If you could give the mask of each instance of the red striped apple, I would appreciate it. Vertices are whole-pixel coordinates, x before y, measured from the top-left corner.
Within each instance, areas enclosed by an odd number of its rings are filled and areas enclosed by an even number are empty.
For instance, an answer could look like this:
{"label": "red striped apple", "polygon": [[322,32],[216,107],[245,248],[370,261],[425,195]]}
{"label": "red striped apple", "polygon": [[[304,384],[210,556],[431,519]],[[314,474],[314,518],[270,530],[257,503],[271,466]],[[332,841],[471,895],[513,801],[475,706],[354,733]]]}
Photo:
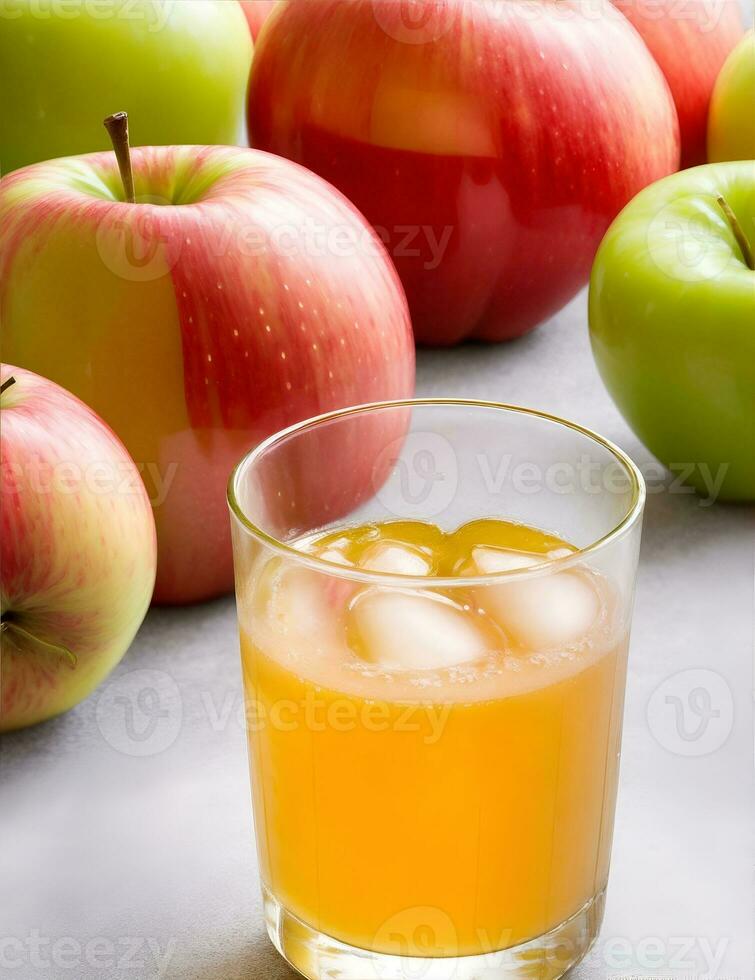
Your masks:
{"label": "red striped apple", "polygon": [[155,526],[147,495],[136,467],[118,438],[86,405],[54,383],[6,363],[0,370],[0,394],[2,495],[0,549],[0,658],[2,678],[0,732],[43,721],[77,704],[95,688],[123,657],[148,608],[155,578],[156,558]]}
{"label": "red striped apple", "polygon": [[389,247],[407,293],[417,340],[429,344],[452,344],[468,336],[497,341],[521,335],[557,310],[586,282],[597,245],[611,220],[640,189],[678,166],[678,121],[665,79],[637,33],[609,2],[583,3],[579,0],[508,0],[500,3],[466,0],[350,0],[287,0],[271,17],[257,44],[250,81],[249,125],[252,144],[298,161],[336,185],[363,211]]}
{"label": "red striped apple", "polygon": [[[365,401],[406,397],[414,390],[414,351],[406,301],[395,271],[379,240],[351,204],[320,178],[293,163],[250,149],[213,146],[137,148],[132,155],[136,203],[127,203],[114,154],[104,153],[58,160],[20,170],[0,183],[0,303],[6,356],[63,384],[90,404],[118,433],[141,469],[156,515],[159,557],[155,599],[161,602],[188,602],[231,590],[232,563],[225,493],[226,479],[239,456],[272,431],[311,415]],[[369,441],[354,460],[323,460],[319,492],[325,496],[335,483],[358,479],[371,463]]]}
{"label": "red striped apple", "polygon": [[247,19],[252,37],[256,41],[262,26],[275,5],[276,0],[238,0]]}
{"label": "red striped apple", "polygon": [[743,35],[740,0],[718,0],[712,4],[709,0],[614,0],[615,4],[630,21],[640,34],[665,75],[672,93],[680,122],[682,169],[706,162],[706,139],[709,104],[716,80],[723,63]]}

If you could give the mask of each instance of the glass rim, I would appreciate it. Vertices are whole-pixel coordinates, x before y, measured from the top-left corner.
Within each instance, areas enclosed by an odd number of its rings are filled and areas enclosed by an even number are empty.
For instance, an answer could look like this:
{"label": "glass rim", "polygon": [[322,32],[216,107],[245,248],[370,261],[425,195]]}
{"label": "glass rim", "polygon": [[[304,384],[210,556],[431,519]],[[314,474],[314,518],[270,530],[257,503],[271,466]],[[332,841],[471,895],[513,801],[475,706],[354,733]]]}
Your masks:
{"label": "glass rim", "polygon": [[[419,588],[446,588],[478,586],[501,580],[510,581],[540,577],[581,563],[585,556],[600,551],[629,532],[642,515],[646,497],[645,482],[640,470],[630,457],[614,443],[585,426],[546,412],[506,403],[475,399],[441,397],[401,399],[364,403],[320,414],[293,424],[273,433],[244,454],[232,470],[227,483],[227,501],[231,513],[248,533],[272,551],[322,573],[362,583],[408,589]],[[412,408],[417,407],[462,407],[500,410],[537,418],[563,426],[585,436],[604,448],[616,459],[629,476],[631,487],[631,502],[625,514],[608,532],[586,546],[570,554],[522,568],[471,576],[412,576],[368,570],[331,562],[300,550],[268,533],[249,519],[238,501],[236,487],[242,472],[273,446],[294,434],[341,418],[394,408]]]}

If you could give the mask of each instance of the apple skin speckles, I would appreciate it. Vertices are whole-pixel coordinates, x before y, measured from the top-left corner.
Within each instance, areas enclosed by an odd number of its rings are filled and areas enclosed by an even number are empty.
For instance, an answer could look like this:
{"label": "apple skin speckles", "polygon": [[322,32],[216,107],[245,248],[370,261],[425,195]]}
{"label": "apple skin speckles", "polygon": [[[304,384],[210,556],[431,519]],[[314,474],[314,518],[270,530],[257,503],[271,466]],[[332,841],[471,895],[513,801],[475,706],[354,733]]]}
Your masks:
{"label": "apple skin speckles", "polygon": [[[97,411],[121,437],[140,468],[156,515],[159,554],[156,599],[161,602],[190,602],[231,590],[233,575],[225,486],[230,470],[244,452],[270,433],[306,417],[360,402],[410,397],[414,389],[414,345],[406,300],[394,268],[377,236],[346,198],[315,175],[289,161],[253,149],[214,147],[143,147],[132,149],[137,205],[118,201],[119,176],[112,152],[46,162],[9,175],[0,186],[0,309],[5,357],[64,385]],[[322,468],[313,507],[369,484],[372,456],[368,442],[354,447],[354,459]]]}
{"label": "apple skin speckles", "polygon": [[[50,381],[4,363],[1,380],[16,379],[0,398],[2,505],[0,509],[0,586],[4,627],[0,633],[2,684],[0,691],[0,731],[22,727],[50,718],[84,699],[115,666],[126,651],[148,608],[155,579],[156,541],[153,514],[138,470],[113,432],[82,402]],[[63,647],[76,659],[73,666]]]}
{"label": "apple skin speckles", "polygon": [[309,0],[280,5],[266,26],[253,61],[249,92],[249,128],[252,145],[298,161],[340,189],[378,229],[394,260],[408,299],[416,338],[422,344],[449,346],[469,337],[498,342],[518,336],[557,311],[586,282],[596,248],[611,220],[642,187],[676,169],[679,159],[678,119],[662,72],[637,33],[608,0],[585,4],[578,0],[508,0],[488,3],[451,0],[428,5],[427,17],[405,18],[395,0]]}

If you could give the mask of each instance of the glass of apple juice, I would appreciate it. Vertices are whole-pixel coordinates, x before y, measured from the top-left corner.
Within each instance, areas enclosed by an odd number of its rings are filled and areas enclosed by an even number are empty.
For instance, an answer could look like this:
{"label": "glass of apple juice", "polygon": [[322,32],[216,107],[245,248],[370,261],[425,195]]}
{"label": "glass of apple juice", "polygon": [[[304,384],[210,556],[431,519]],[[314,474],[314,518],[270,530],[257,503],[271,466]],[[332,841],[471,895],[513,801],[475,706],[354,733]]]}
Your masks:
{"label": "glass of apple juice", "polygon": [[266,923],[272,941],[288,962],[310,980],[515,980],[556,980],[585,955],[600,927],[608,874],[617,786],[628,639],[644,497],[643,481],[635,465],[615,446],[579,425],[513,406],[461,400],[417,400],[360,406],[305,421],[268,438],[238,464],[229,486],[254,814]]}

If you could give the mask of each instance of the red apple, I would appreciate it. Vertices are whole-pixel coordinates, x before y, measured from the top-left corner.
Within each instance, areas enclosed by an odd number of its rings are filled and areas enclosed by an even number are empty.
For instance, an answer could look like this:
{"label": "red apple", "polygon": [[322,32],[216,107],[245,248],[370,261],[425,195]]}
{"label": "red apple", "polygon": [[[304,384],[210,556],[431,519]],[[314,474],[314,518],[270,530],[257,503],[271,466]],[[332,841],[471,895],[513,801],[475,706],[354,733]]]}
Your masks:
{"label": "red apple", "polygon": [[524,333],[564,304],[586,281],[598,242],[617,211],[644,186],[678,167],[678,122],[667,84],[638,34],[609,2],[586,5],[577,0],[508,0],[504,3],[431,0],[404,3],[393,0],[288,0],[274,15],[261,36],[252,65],[249,117],[252,144],[299,161],[336,185],[362,210],[389,246],[407,294],[418,342],[450,345],[468,336],[499,341]]}
{"label": "red apple", "polygon": [[615,0],[615,4],[637,29],[662,70],[669,84],[679,117],[681,138],[681,167],[688,168],[705,162],[708,110],[713,88],[722,65],[743,35],[740,0],[721,0],[715,3],[703,0]]}
{"label": "red apple", "polygon": [[256,40],[263,24],[275,5],[276,0],[238,0],[247,19],[253,40]]}
{"label": "red apple", "polygon": [[147,495],[137,469],[118,438],[84,403],[52,382],[15,367],[3,364],[0,370],[1,463],[0,574],[1,599],[0,652],[2,678],[0,732],[40,722],[70,708],[88,695],[123,657],[148,608],[155,578],[156,556],[155,527]]}
{"label": "red apple", "polygon": [[[290,162],[259,151],[215,146],[138,148],[132,152],[137,204],[126,203],[114,154],[102,153],[39,164],[9,175],[0,186],[0,304],[6,357],[56,380],[83,398],[116,430],[139,465],[154,507],[158,538],[157,602],[188,602],[231,590],[232,562],[225,492],[229,471],[244,452],[273,431],[314,414],[360,402],[410,396],[414,380],[414,351],[406,301],[392,264],[368,224],[340,194],[315,175]],[[319,484],[310,478],[325,502],[334,486],[369,480],[370,444],[367,439],[350,460],[323,458],[318,464]]]}

